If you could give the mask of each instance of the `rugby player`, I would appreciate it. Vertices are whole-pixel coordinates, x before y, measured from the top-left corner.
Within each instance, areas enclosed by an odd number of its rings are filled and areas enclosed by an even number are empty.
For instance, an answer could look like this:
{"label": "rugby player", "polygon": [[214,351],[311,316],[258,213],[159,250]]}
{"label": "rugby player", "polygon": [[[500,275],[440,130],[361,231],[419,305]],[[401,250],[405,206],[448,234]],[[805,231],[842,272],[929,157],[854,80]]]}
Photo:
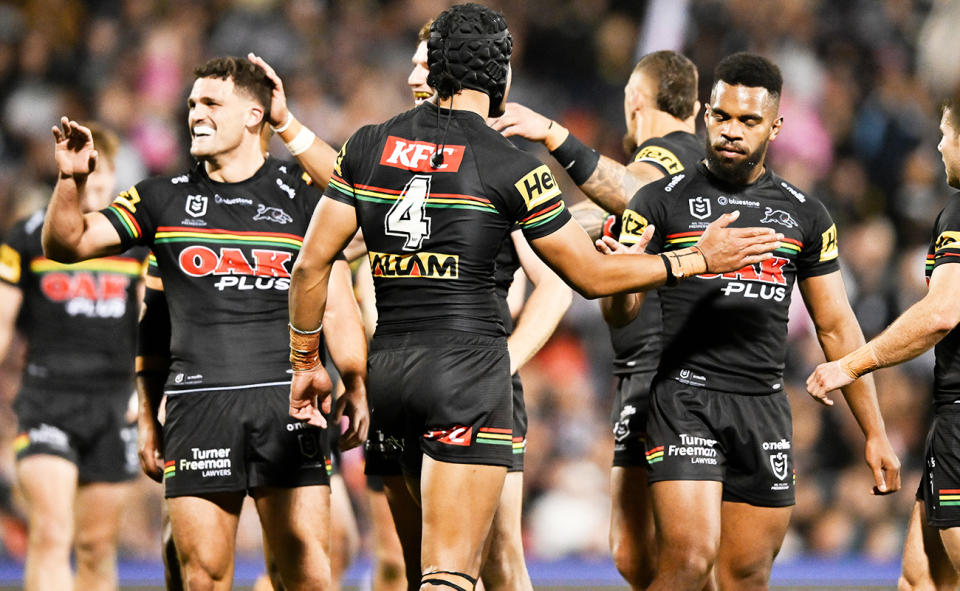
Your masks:
{"label": "rugby player", "polygon": [[[266,541],[285,589],[326,589],[330,585],[328,447],[322,416],[313,426],[286,416],[288,386],[283,337],[290,269],[319,196],[299,165],[263,157],[259,131],[269,116],[272,84],[262,69],[239,57],[213,59],[195,70],[196,80],[188,100],[192,155],[199,162],[189,171],[176,177],[147,179],[119,196],[107,210],[83,214],[76,204],[86,191],[86,177],[96,166],[97,150],[85,128],[65,117],[54,131],[60,176],[43,230],[44,249],[48,256],[70,261],[115,252],[130,244],[148,244],[156,255],[171,318],[171,366],[166,386],[166,421],[163,427],[164,485],[182,575],[188,589],[225,589],[231,586],[236,525],[243,499],[248,491],[254,498]],[[343,437],[347,447],[364,439],[367,419],[365,397],[365,343],[349,281],[349,270],[341,259],[331,274],[332,312],[325,317],[332,339],[330,353],[346,383],[346,393],[338,400],[335,418],[346,413],[350,423]],[[281,135],[296,154],[315,147],[316,138],[291,124],[294,137]]]}
{"label": "rugby player", "polygon": [[493,277],[495,254],[516,222],[535,251],[582,293],[590,297],[659,286],[668,279],[667,266],[672,262],[690,276],[709,268],[721,273],[763,260],[779,245],[774,230],[725,227],[738,217],[730,214],[709,228],[698,246],[665,256],[633,255],[610,257],[599,254],[563,206],[557,184],[546,166],[520,151],[486,124],[486,116],[500,113],[508,91],[512,39],[501,15],[483,6],[469,4],[450,7],[435,20],[428,43],[429,83],[437,97],[383,124],[361,128],[341,149],[330,185],[318,207],[293,274],[290,293],[291,363],[295,371],[291,392],[291,415],[318,423],[329,393],[329,378],[315,359],[330,264],[361,225],[375,281],[379,319],[368,362],[372,430],[366,469],[377,474],[379,460],[399,460],[422,509],[421,589],[466,589],[475,586],[483,545],[497,507],[507,468],[512,464],[512,423],[511,364],[497,307]]}
{"label": "rugby player", "polygon": [[[786,532],[795,495],[791,413],[783,382],[787,316],[793,285],[798,283],[827,359],[837,359],[861,345],[864,339],[848,302],[838,265],[836,228],[823,205],[774,174],[765,165],[766,149],[783,127],[778,108],[782,82],[778,67],[760,56],[740,52],[723,59],[717,66],[709,104],[704,115],[707,133],[706,160],[693,168],[647,185],[632,198],[623,216],[622,244],[636,242],[650,224],[658,228],[646,250],[668,253],[694,242],[710,221],[736,208],[744,223],[766,225],[785,235],[771,259],[727,273],[712,270],[662,290],[663,350],[652,387],[647,427],[646,454],[657,538],[657,568],[649,590],[699,590],[714,564],[720,590],[767,589],[771,567]],[[846,388],[843,393],[866,438],[866,461],[873,473],[878,494],[899,489],[899,462],[887,440],[872,381],[864,380]]]}
{"label": "rugby player", "polygon": [[[573,161],[594,163],[594,167],[575,167],[581,176],[574,179],[589,198],[599,205],[621,214],[630,195],[645,182],[695,169],[697,162],[704,157],[703,141],[695,135],[695,117],[701,107],[697,98],[697,68],[688,58],[674,51],[658,51],[645,56],[638,61],[624,90],[624,105],[626,128],[625,144],[632,153],[630,163],[625,166],[586,147],[561,125],[517,103],[508,103],[506,113],[491,125],[507,136],[517,135],[545,144],[564,166]],[[615,442],[611,482],[612,501],[610,543],[615,565],[634,590],[645,589],[652,579],[655,560],[655,537],[646,472],[644,429],[649,402],[649,389],[660,357],[661,331],[659,296],[652,290],[641,301],[632,293],[601,299],[601,309],[610,329],[615,358],[613,372],[618,381],[611,420]],[[616,235],[621,224],[618,216],[609,233]]]}
{"label": "rugby player", "polygon": [[[18,418],[18,434],[14,442],[17,478],[27,506],[29,532],[24,578],[24,589],[117,589],[116,544],[121,512],[130,490],[129,482],[136,476],[135,427],[126,415],[133,388],[133,352],[142,283],[139,278],[148,250],[137,247],[78,265],[63,265],[43,256],[40,233],[45,213],[41,210],[13,226],[0,248],[0,360],[5,355],[15,331],[19,327],[29,345],[21,389],[13,405]],[[88,177],[85,198],[78,206],[87,213],[107,206],[114,196],[117,137],[103,127],[89,125],[101,149],[101,166]],[[76,579],[71,580],[70,547],[76,555]]]}
{"label": "rugby player", "polygon": [[[960,266],[951,263],[960,262],[960,194],[954,194],[934,222],[925,268],[929,289],[924,297],[908,309],[885,330],[871,341],[839,359],[818,366],[807,380],[807,390],[818,400],[830,405],[829,392],[858,382],[874,370],[895,365],[913,358],[934,347],[936,361],[934,371],[934,398],[935,416],[925,443],[925,467],[909,522],[898,589],[908,591],[956,589],[960,583],[960,481],[960,431],[957,408],[960,397],[960,306],[956,296],[960,287]],[[960,98],[954,97],[944,102],[940,124],[942,138],[938,145],[945,168],[948,185],[960,190]]]}

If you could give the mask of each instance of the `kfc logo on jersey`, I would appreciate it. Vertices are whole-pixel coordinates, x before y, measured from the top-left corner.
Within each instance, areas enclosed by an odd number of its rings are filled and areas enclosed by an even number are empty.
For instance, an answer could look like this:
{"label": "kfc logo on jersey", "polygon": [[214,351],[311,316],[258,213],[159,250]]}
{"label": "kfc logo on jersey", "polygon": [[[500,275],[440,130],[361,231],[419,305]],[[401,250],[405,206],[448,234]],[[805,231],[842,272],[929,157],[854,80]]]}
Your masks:
{"label": "kfc logo on jersey", "polygon": [[691,215],[696,219],[703,220],[711,216],[711,206],[709,198],[706,198],[702,196],[697,196],[697,197],[689,199],[689,210]]}
{"label": "kfc logo on jersey", "polygon": [[257,214],[253,218],[254,221],[268,221],[282,224],[286,224],[293,221],[292,217],[281,209],[276,207],[268,207],[262,204],[258,204]]}
{"label": "kfc logo on jersey", "polygon": [[425,433],[423,438],[437,441],[444,444],[460,446],[470,446],[472,438],[472,427],[464,426],[458,426],[447,429],[439,430],[432,430]]}
{"label": "kfc logo on jersey", "polygon": [[443,162],[436,168],[432,167],[430,161],[437,148],[436,144],[425,142],[408,140],[393,136],[388,136],[379,164],[419,172],[458,172],[465,152],[465,145],[444,145],[443,152]]}
{"label": "kfc logo on jersey", "polygon": [[204,216],[206,213],[208,200],[207,196],[201,195],[188,195],[185,204],[185,210],[188,215],[195,218]]}
{"label": "kfc logo on jersey", "polygon": [[178,260],[181,271],[192,277],[222,276],[214,285],[220,292],[227,288],[235,288],[239,290],[265,290],[270,289],[285,290],[289,288],[290,275],[286,265],[294,256],[289,252],[260,249],[251,250],[252,263],[239,248],[220,247],[218,253],[205,246],[195,245],[186,248],[181,252]]}

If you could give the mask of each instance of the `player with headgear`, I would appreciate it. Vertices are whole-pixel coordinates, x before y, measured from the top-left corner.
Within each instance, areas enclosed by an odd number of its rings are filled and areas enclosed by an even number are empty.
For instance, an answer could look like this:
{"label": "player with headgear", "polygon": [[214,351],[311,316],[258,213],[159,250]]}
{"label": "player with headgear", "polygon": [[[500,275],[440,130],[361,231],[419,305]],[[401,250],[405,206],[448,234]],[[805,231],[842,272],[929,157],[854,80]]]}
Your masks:
{"label": "player with headgear", "polygon": [[639,254],[602,256],[565,209],[559,188],[548,168],[485,125],[487,116],[500,110],[509,90],[512,41],[503,16],[481,5],[463,4],[444,11],[434,22],[428,43],[429,83],[437,92],[435,98],[384,123],[360,128],[341,149],[331,181],[316,211],[292,277],[290,294],[291,362],[294,372],[290,403],[293,416],[318,422],[320,405],[329,395],[329,378],[315,359],[320,342],[315,336],[327,301],[326,286],[331,263],[360,226],[363,230],[376,291],[379,319],[368,357],[368,390],[372,414],[366,471],[381,474],[380,460],[399,461],[409,487],[421,504],[421,589],[473,589],[479,569],[483,543],[491,524],[507,470],[512,462],[512,387],[504,327],[498,313],[493,280],[495,254],[513,226],[518,223],[534,250],[578,291],[589,297],[656,287],[666,282],[668,264],[690,275],[708,269],[723,272],[766,259],[779,242],[772,229],[726,227],[738,217],[731,213],[709,227],[699,244],[661,257]]}

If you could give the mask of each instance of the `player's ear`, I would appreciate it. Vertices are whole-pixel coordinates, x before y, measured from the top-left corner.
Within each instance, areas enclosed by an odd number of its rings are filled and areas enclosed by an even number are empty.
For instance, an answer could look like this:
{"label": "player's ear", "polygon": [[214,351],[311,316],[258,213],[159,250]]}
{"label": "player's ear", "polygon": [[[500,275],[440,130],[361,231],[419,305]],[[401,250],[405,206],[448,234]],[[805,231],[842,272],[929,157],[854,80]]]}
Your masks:
{"label": "player's ear", "polygon": [[778,115],[772,124],[770,133],[768,137],[769,141],[773,141],[779,134],[782,128],[783,120],[782,116]]}
{"label": "player's ear", "polygon": [[246,123],[246,126],[251,127],[258,127],[263,120],[265,112],[264,108],[258,105],[253,105],[248,111]]}

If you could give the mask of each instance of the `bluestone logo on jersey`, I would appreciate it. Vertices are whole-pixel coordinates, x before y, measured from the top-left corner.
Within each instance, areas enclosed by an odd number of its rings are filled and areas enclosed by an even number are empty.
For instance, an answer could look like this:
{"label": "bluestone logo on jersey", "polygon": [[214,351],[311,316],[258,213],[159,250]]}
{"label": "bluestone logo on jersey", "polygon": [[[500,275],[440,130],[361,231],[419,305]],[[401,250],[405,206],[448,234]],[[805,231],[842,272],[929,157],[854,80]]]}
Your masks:
{"label": "bluestone logo on jersey", "polygon": [[458,172],[465,152],[465,145],[444,145],[443,153],[444,157],[443,162],[436,169],[431,166],[430,161],[437,148],[436,144],[420,141],[409,140],[393,136],[388,136],[379,163],[383,165],[419,172]]}

